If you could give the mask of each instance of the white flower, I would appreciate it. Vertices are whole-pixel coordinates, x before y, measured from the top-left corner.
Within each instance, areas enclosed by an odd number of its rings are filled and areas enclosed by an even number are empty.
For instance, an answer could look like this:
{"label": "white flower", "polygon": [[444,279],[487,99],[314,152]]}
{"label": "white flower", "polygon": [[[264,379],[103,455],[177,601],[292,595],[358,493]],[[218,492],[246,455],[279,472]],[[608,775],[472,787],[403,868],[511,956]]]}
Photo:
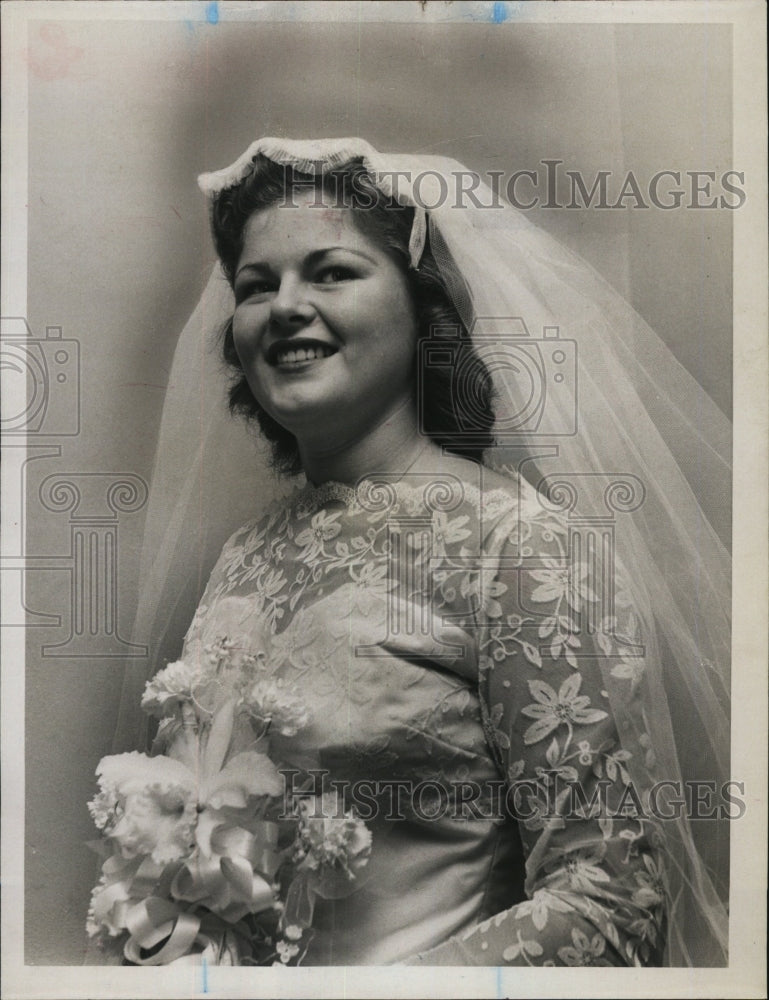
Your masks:
{"label": "white flower", "polygon": [[432,553],[434,557],[446,557],[446,546],[465,540],[471,535],[471,531],[465,527],[470,518],[466,514],[450,520],[445,512],[437,511],[433,513],[433,532],[432,536],[434,545]]}
{"label": "white flower", "polygon": [[281,940],[277,942],[276,947],[281,963],[286,964],[300,951],[298,945]]}
{"label": "white flower", "polygon": [[535,892],[531,899],[521,902],[515,909],[516,920],[530,916],[537,930],[542,931],[547,925],[549,910],[560,913],[570,913],[573,909],[569,904],[556,895],[546,890],[542,889]]}
{"label": "white flower", "polygon": [[124,858],[147,856],[160,864],[188,857],[196,846],[210,854],[210,837],[217,825],[231,821],[221,810],[245,809],[251,796],[280,796],[282,784],[276,768],[265,755],[251,751],[238,754],[222,767],[232,732],[233,704],[229,703],[219,711],[203,744],[196,739],[193,746],[178,749],[185,761],[165,756],[152,757],[136,752],[102,758],[97,769],[100,791],[89,806],[94,822],[118,847]]}
{"label": "white flower", "polygon": [[558,949],[558,957],[568,966],[607,966],[611,964],[605,957],[606,940],[600,933],[594,935],[590,938],[577,928],[572,928],[571,937],[572,935],[573,946],[565,946]]}
{"label": "white flower", "polygon": [[150,714],[160,716],[171,714],[183,701],[193,700],[193,692],[203,679],[204,673],[199,664],[189,659],[170,663],[147,682],[141,702],[142,708]]}
{"label": "white flower", "polygon": [[543,557],[545,568],[538,570],[532,570],[529,575],[540,584],[531,592],[531,600],[538,603],[546,603],[555,602],[559,604],[565,599],[567,604],[576,611],[580,611],[582,600],[597,601],[596,596],[586,582],[590,570],[586,563],[568,563],[549,557]]}
{"label": "white flower", "polygon": [[352,580],[355,585],[351,595],[351,604],[365,616],[369,615],[379,602],[385,599],[387,594],[396,585],[393,580],[388,579],[388,568],[386,564],[378,566],[372,563],[365,563],[357,571],[354,566],[350,566],[349,572]]}
{"label": "white flower", "polygon": [[630,680],[634,688],[643,678],[646,667],[645,661],[641,658],[630,659],[630,658],[621,657],[620,662],[611,669],[611,676],[620,679]]}
{"label": "white flower", "polygon": [[516,942],[505,949],[502,956],[504,961],[511,962],[521,958],[529,965],[528,956],[538,957],[543,954],[543,949],[537,940],[533,939],[527,940],[523,940],[519,929],[516,934]]}
{"label": "white flower", "polygon": [[118,844],[123,857],[150,856],[156,863],[164,863],[185,857],[193,847],[196,810],[193,776],[181,762],[167,757],[149,757],[137,752],[103,758],[97,769],[101,791],[88,806],[97,827]]}
{"label": "white flower", "polygon": [[[212,715],[230,695],[232,688],[250,680],[262,666],[264,654],[253,649],[252,641],[244,636],[237,637],[219,632],[210,642],[196,640],[188,644],[184,659],[172,663],[156,674],[146,685],[141,704],[144,710],[156,717],[183,716],[191,704],[198,717],[208,721]],[[223,624],[217,617],[216,626]]]}
{"label": "white flower", "polygon": [[595,883],[607,883],[611,881],[609,873],[601,866],[607,849],[603,843],[589,848],[580,848],[564,856],[554,858],[545,865],[546,869],[551,875],[550,882],[560,883],[565,875],[568,888],[575,891],[589,894],[594,891]]}
{"label": "white flower", "polygon": [[661,866],[657,865],[652,857],[644,853],[642,857],[646,872],[635,872],[635,877],[638,887],[633,893],[632,900],[638,906],[649,909],[659,905],[666,899],[667,895],[664,873]]}
{"label": "white flower", "polygon": [[303,800],[299,804],[299,824],[297,852],[302,858],[301,867],[315,870],[328,867],[342,871],[350,879],[354,879],[358,869],[366,865],[370,856],[372,837],[364,822],[351,811],[343,812],[343,805],[336,793],[332,792],[315,799]]}
{"label": "white flower", "polygon": [[524,732],[524,743],[530,745],[539,741],[547,736],[562,725],[566,725],[570,730],[574,724],[583,725],[598,722],[608,717],[604,710],[589,708],[590,700],[588,696],[578,694],[582,679],[580,673],[570,674],[561,685],[557,693],[551,686],[540,680],[527,681],[530,691],[537,703],[528,705],[521,710],[521,714],[537,720]]}
{"label": "white flower", "polygon": [[303,530],[296,535],[295,543],[303,549],[298,556],[298,561],[310,564],[316,561],[323,550],[325,542],[331,540],[341,532],[342,527],[338,522],[342,512],[329,513],[325,511],[320,511],[312,517],[310,527]]}
{"label": "white flower", "polygon": [[103,874],[92,893],[86,920],[86,932],[91,938],[104,933],[113,938],[123,933],[125,929],[125,920],[126,904],[132,901],[130,891],[130,884],[129,880],[115,881]]}
{"label": "white flower", "polygon": [[294,736],[300,730],[306,726],[309,720],[309,712],[303,699],[292,692],[282,679],[266,678],[258,681],[247,689],[242,700],[242,705],[253,718],[280,734],[289,737]]}
{"label": "white flower", "polygon": [[[260,651],[254,651],[252,638],[243,634],[219,633],[214,640],[203,647],[204,659],[207,665],[209,674],[221,675],[227,672],[239,672],[253,670],[263,655]],[[220,624],[217,619],[216,625]]]}

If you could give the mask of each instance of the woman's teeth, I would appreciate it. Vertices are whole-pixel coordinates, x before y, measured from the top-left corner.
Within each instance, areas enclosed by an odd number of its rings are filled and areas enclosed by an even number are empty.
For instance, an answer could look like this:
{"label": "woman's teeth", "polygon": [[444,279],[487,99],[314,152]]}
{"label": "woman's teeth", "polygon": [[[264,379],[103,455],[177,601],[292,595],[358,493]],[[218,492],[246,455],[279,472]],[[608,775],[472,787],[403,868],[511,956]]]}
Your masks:
{"label": "woman's teeth", "polygon": [[276,355],[276,364],[280,365],[295,364],[327,357],[334,353],[332,349],[324,346],[300,348],[282,351]]}

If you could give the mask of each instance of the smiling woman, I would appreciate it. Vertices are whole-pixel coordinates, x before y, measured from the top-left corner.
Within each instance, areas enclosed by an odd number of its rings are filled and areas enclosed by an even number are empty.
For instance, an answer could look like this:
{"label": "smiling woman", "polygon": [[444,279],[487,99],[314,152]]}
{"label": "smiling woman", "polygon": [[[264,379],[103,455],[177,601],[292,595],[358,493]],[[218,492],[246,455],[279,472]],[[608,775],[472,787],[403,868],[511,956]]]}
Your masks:
{"label": "smiling woman", "polygon": [[[233,342],[251,392],[266,412],[299,439],[303,468],[317,456],[349,446],[354,439],[386,426],[392,433],[398,412],[408,408],[410,424],[415,425],[413,383],[417,336],[416,323],[405,273],[386,252],[357,228],[347,209],[312,209],[313,194],[302,196],[299,207],[267,208],[254,215],[247,223],[235,287],[237,305],[233,319]],[[258,262],[264,248],[268,248],[268,264]]]}
{"label": "smiling woman", "polygon": [[[458,383],[441,367],[429,366],[422,373],[422,427],[438,443],[457,455],[478,459],[492,442],[490,429],[493,424],[489,374],[443,284],[429,245],[424,248],[417,267],[410,267],[413,210],[400,205],[376,187],[358,159],[314,177],[256,155],[253,170],[240,186],[225,190],[213,205],[213,231],[222,267],[235,291],[236,311],[224,334],[223,355],[237,373],[230,395],[231,408],[257,420],[272,444],[276,467],[311,474],[312,451],[325,456],[350,446],[377,428],[386,453],[415,428],[417,341],[439,328],[454,331],[455,362],[470,375]],[[300,456],[297,431],[304,428],[305,452]],[[335,356],[334,365],[312,364]],[[461,428],[456,417],[466,415]]]}
{"label": "smiling woman", "polygon": [[[728,593],[723,552],[667,441],[714,464],[719,417],[652,332],[595,273],[504,203],[490,209],[439,198],[462,165],[436,157],[381,155],[362,140],[299,141],[262,139],[225,171],[203,177],[224,278],[214,276],[197,313],[210,329],[222,320],[224,355],[234,370],[230,405],[260,423],[279,469],[304,472],[307,482],[236,531],[223,548],[188,632],[180,662],[162,671],[146,689],[144,708],[161,718],[153,750],[204,773],[196,820],[187,795],[180,813],[170,785],[153,805],[175,831],[176,855],[140,859],[104,804],[120,808],[122,789],[106,785],[92,807],[119,856],[94,894],[92,932],[130,935],[125,953],[133,963],[156,964],[203,953],[208,961],[332,964],[537,965],[718,964],[725,958],[724,813],[719,804],[695,832],[676,804],[692,775],[723,788],[728,772],[724,681],[728,663]],[[255,776],[277,766],[284,780],[286,812],[269,818]],[[281,824],[294,816],[298,839],[283,847]],[[693,756],[685,738],[693,717],[702,724]],[[156,487],[162,496],[166,462],[161,438]],[[148,907],[147,878],[162,902]],[[431,191],[429,213],[413,193]]]}

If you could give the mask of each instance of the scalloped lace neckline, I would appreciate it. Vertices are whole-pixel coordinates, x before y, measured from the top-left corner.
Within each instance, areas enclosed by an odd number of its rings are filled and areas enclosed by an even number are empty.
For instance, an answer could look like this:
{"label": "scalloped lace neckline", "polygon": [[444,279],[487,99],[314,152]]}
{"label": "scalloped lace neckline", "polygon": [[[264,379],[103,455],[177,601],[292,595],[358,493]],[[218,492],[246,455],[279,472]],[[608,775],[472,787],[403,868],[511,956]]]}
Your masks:
{"label": "scalloped lace neckline", "polygon": [[[482,495],[486,504],[497,501],[517,502],[515,481],[511,479],[509,489],[498,486],[485,490],[453,473],[435,475],[435,483],[409,482],[406,473],[391,481],[385,477],[365,476],[354,486],[334,480],[317,485],[309,483],[299,487],[282,502],[291,504],[301,514],[305,515],[316,512],[328,504],[341,503],[349,510],[384,511],[395,501],[406,499],[413,500],[420,496],[427,509],[449,510],[460,504],[463,498],[471,497],[476,504]],[[457,489],[461,494],[454,504],[450,501],[452,496],[456,496]]]}

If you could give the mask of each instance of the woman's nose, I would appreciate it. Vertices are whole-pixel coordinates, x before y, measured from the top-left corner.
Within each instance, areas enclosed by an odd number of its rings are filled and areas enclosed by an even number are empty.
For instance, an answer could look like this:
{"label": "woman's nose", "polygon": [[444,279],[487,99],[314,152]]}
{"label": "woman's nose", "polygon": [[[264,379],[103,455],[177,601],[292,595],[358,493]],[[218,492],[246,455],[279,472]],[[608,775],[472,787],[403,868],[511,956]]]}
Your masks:
{"label": "woman's nose", "polygon": [[311,321],[315,314],[314,308],[307,298],[306,291],[306,285],[299,279],[292,277],[286,277],[281,280],[277,293],[272,300],[270,316],[272,322],[282,327],[296,327],[304,325]]}

